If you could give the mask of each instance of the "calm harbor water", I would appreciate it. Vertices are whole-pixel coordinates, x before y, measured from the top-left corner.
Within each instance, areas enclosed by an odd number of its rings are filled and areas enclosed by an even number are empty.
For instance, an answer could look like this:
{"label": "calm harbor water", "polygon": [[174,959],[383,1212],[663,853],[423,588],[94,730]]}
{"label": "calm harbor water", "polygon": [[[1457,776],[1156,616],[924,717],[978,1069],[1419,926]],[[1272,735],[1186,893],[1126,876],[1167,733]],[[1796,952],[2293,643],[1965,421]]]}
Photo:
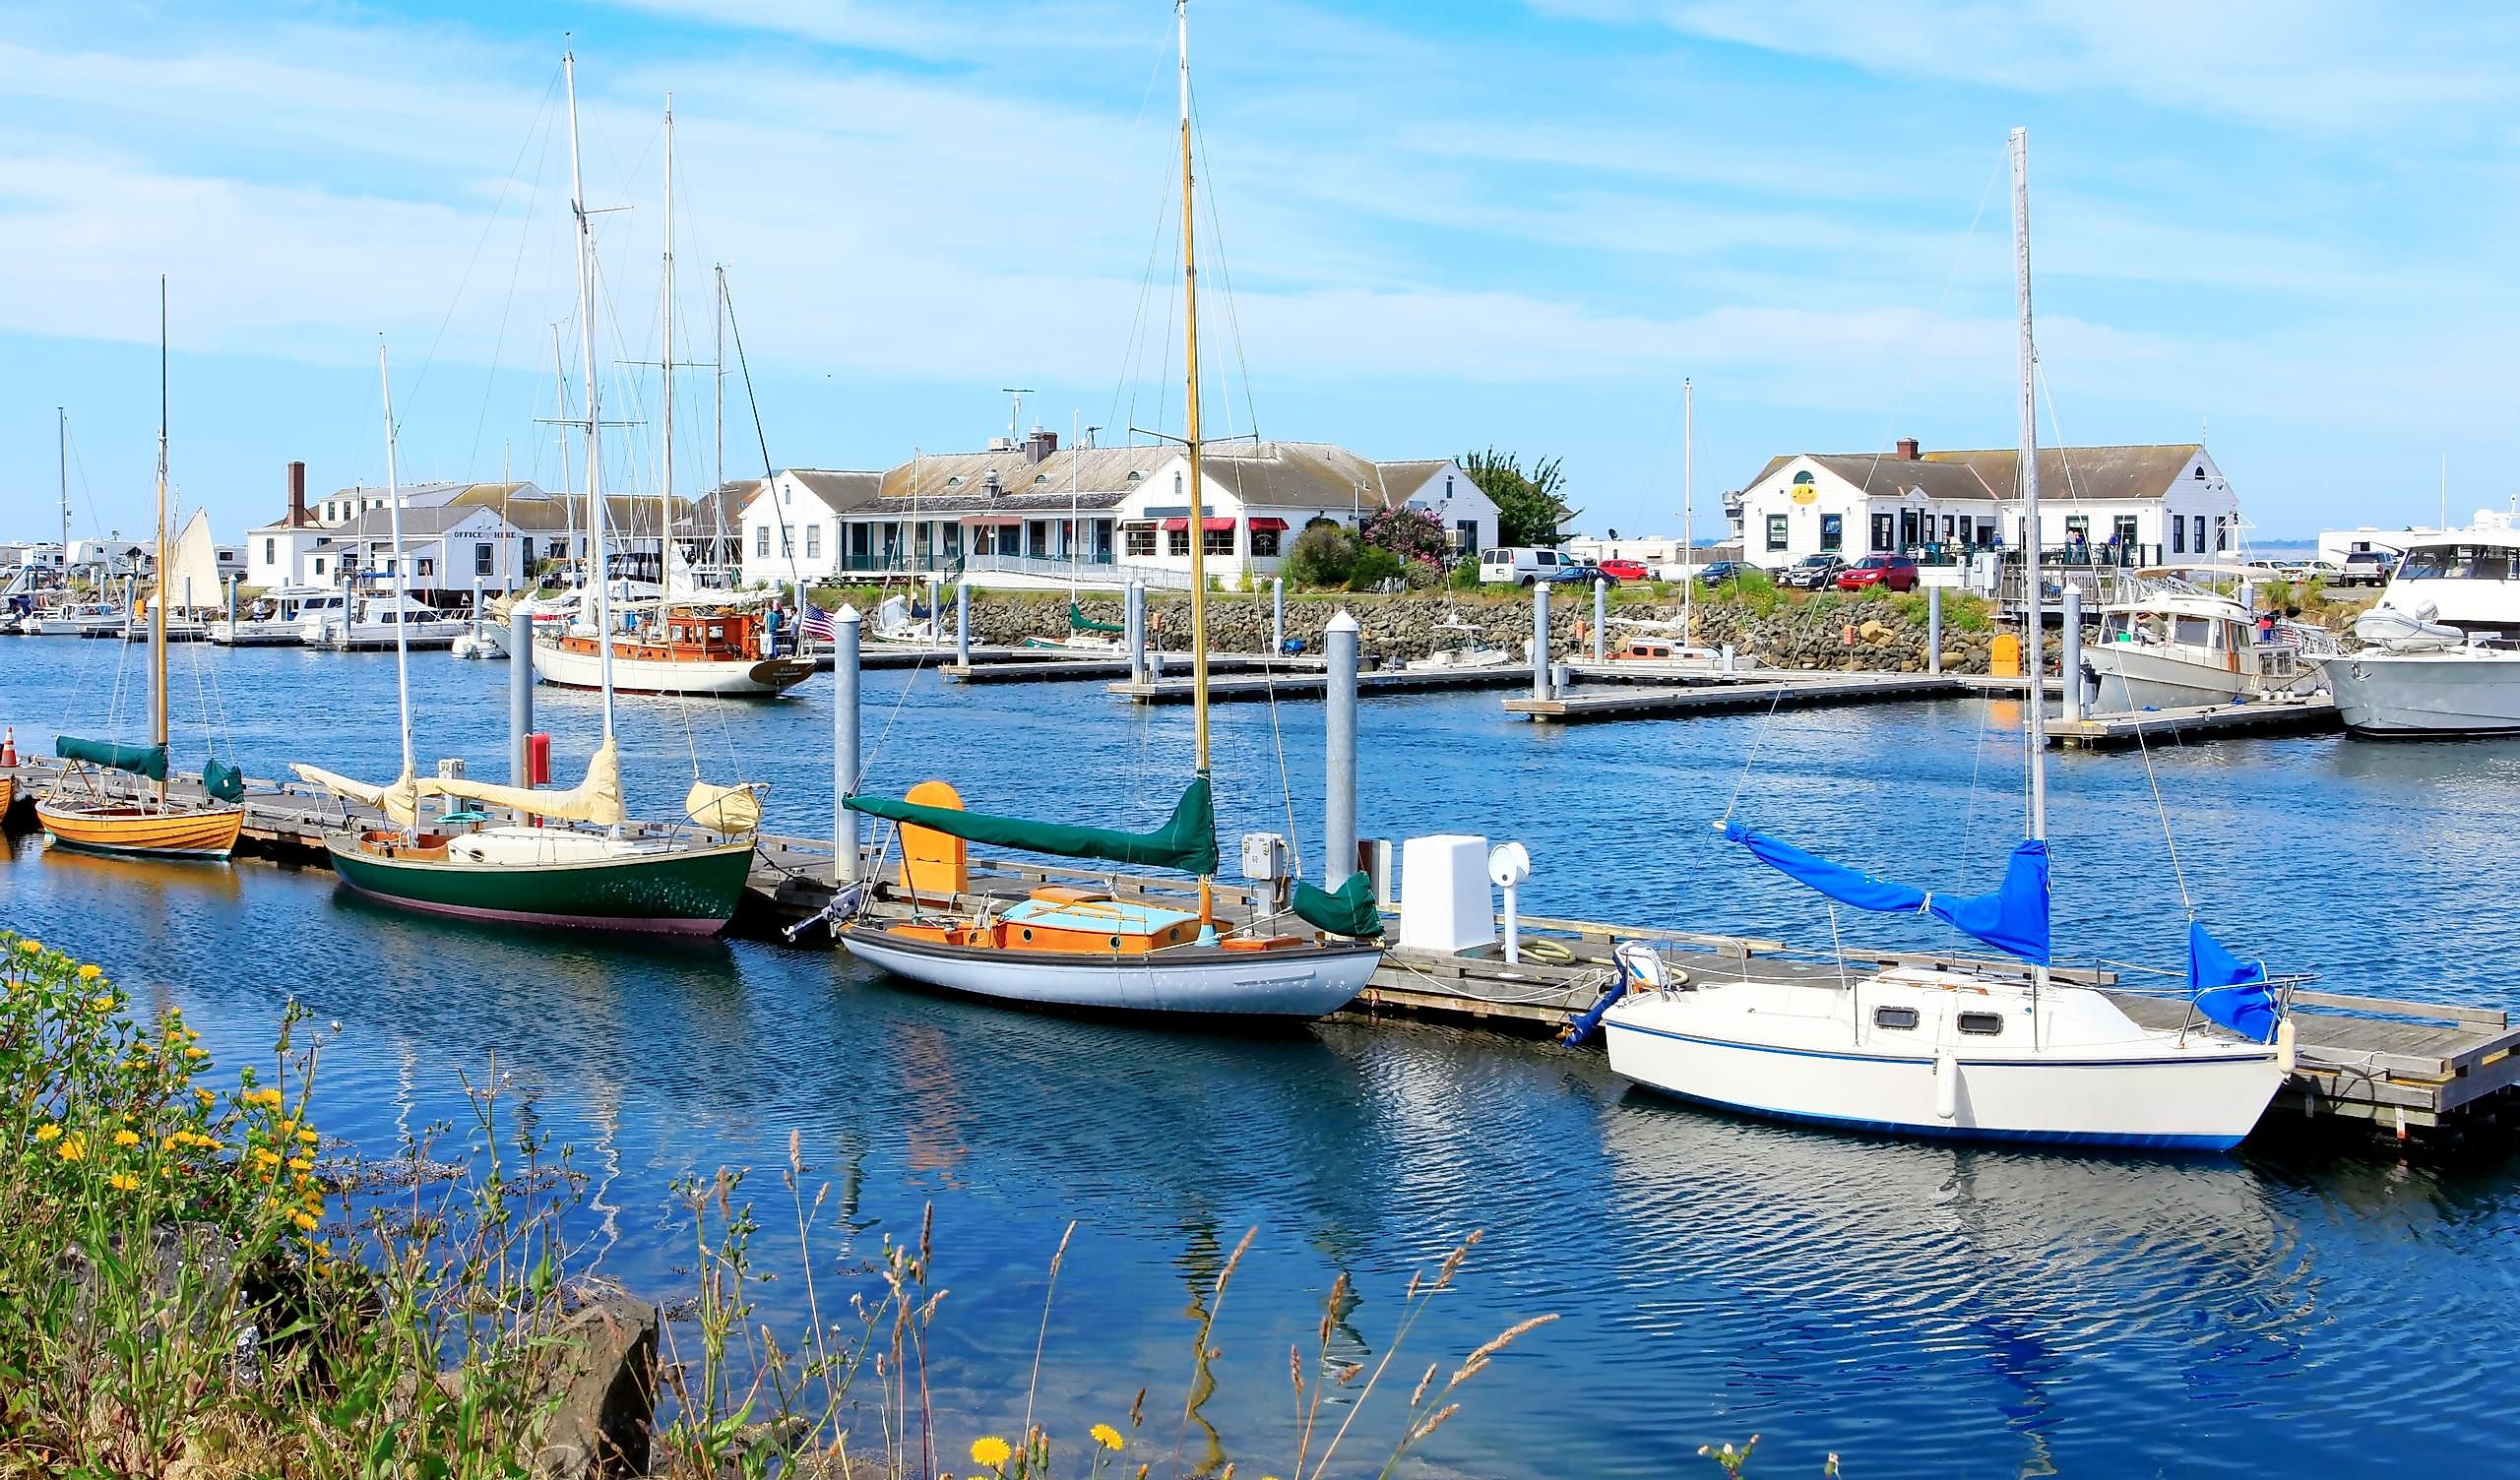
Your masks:
{"label": "calm harbor water", "polygon": [[[1857,1475],[2260,1473],[2313,1469],[2354,1444],[2413,1472],[2495,1472],[2520,1435],[2519,1388],[2477,1319],[2520,1294],[2520,1161],[2416,1166],[2276,1144],[2207,1161],[2074,1157],[1851,1140],[1706,1115],[1631,1092],[1593,1054],[1426,1026],[1338,1024],[1253,1041],[1029,1017],[890,988],[841,957],[745,941],[682,947],[493,933],[360,905],[316,871],[83,860],[20,838],[0,876],[0,920],[112,965],[128,986],[190,1012],[225,1064],[256,1055],[290,997],[341,1028],[324,1055],[321,1123],[376,1152],[407,1129],[465,1116],[459,1074],[497,1063],[597,1178],[580,1222],[610,1274],[653,1294],[681,1287],[672,1180],[738,1164],[767,1204],[791,1132],[834,1196],[834,1270],[937,1217],[939,1403],[950,1444],[1018,1425],[1050,1252],[1077,1221],[1045,1357],[1042,1410],[1071,1437],[1152,1386],[1146,1446],[1168,1451],[1189,1371],[1189,1311],[1245,1229],[1258,1231],[1218,1326],[1220,1387],[1186,1441],[1194,1463],[1213,1442],[1254,1475],[1288,1462],[1286,1348],[1310,1334],[1339,1271],[1360,1290],[1333,1342],[1348,1359],[1378,1360],[1409,1277],[1474,1228],[1486,1240],[1394,1363],[1407,1382],[1529,1314],[1561,1314],[1503,1357],[1422,1453],[1426,1475],[1636,1474],[1695,1466],[1698,1443],[1764,1433],[1759,1473],[1809,1474],[1834,1449]],[[1948,704],[1537,730],[1477,695],[1367,703],[1361,822],[1378,835],[1444,830],[1523,838],[1538,860],[1528,909],[1764,934],[1826,947],[1826,910],[1714,837],[1723,812],[1937,889],[1989,881],[2018,828],[2019,750],[2007,705]],[[2520,927],[2495,865],[2520,823],[2520,746],[2378,747],[2323,738],[2216,744],[2138,756],[2061,757],[2052,771],[2059,942],[2073,956],[2174,967],[2185,917],[2152,796],[2157,781],[2196,906],[2227,941],[2342,989],[2520,1006]],[[925,675],[868,674],[866,728],[876,785],[950,772],[974,804],[1153,825],[1185,779],[1188,713],[1130,711],[1085,684],[962,690]],[[198,649],[176,653],[177,765],[197,767],[205,712],[254,775],[301,759],[382,780],[397,765],[392,657]],[[692,775],[768,778],[774,829],[828,831],[830,685],[819,680],[777,706],[621,705],[634,805],[662,815]],[[141,653],[116,643],[0,640],[0,718],[40,747],[55,730],[139,733]],[[1298,838],[1318,840],[1319,706],[1222,708],[1217,740],[1225,832],[1287,825],[1281,744]],[[507,668],[415,656],[416,751],[501,772]],[[594,700],[539,690],[564,782],[594,744]],[[1846,918],[1850,942],[1938,942],[1912,921]],[[793,1279],[764,1288],[770,1318],[793,1324]],[[1387,1445],[1396,1406],[1359,1421]]]}

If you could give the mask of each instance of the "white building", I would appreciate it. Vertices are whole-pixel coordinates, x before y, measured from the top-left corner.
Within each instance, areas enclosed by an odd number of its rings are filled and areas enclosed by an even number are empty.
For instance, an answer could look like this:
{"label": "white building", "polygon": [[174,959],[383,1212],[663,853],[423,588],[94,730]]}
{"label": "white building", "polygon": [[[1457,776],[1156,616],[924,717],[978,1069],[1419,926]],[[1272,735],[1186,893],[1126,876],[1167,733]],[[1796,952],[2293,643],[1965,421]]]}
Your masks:
{"label": "white building", "polygon": [[[1740,493],[1726,496],[1727,512],[1748,563],[1779,569],[1815,553],[1837,554],[1851,562],[1878,553],[1907,553],[1940,564],[1985,548],[2017,550],[2025,543],[2016,491],[2018,452],[2010,449],[1922,453],[1914,439],[1903,439],[1891,453],[1775,457]],[[2187,558],[2236,557],[2241,545],[2237,501],[2228,482],[2201,444],[2043,449],[2040,456],[2042,548],[2055,559],[2148,565]]]}
{"label": "white building", "polygon": [[[1037,429],[1021,446],[1003,442],[987,452],[921,456],[882,473],[790,469],[749,487],[742,514],[742,557],[746,582],[820,582],[849,576],[954,571],[1025,581],[1064,581],[1074,574],[1108,585],[1131,576],[1173,586],[1187,582],[1192,515],[1185,454],[1170,445],[1059,450],[1055,434]],[[1229,582],[1272,574],[1297,532],[1317,521],[1354,526],[1385,508],[1416,507],[1438,521],[1457,549],[1475,551],[1496,537],[1496,507],[1451,459],[1375,462],[1331,445],[1289,442],[1221,442],[1204,448],[1201,538],[1210,573]]]}

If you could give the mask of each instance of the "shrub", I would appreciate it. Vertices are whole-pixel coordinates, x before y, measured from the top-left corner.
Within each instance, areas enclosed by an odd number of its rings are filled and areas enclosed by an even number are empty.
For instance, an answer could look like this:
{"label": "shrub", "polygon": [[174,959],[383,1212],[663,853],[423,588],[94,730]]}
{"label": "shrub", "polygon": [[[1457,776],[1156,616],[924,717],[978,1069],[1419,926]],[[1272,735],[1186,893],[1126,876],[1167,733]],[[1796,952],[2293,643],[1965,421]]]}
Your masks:
{"label": "shrub", "polygon": [[1448,537],[1439,519],[1425,510],[1404,505],[1380,510],[1365,519],[1359,532],[1364,545],[1388,551],[1409,564],[1422,563],[1439,568],[1449,549]]}
{"label": "shrub", "polygon": [[1401,558],[1392,552],[1378,547],[1366,547],[1358,551],[1349,572],[1347,584],[1349,589],[1354,591],[1370,590],[1379,586],[1383,582],[1404,576],[1407,568]]}
{"label": "shrub", "polygon": [[1347,528],[1330,523],[1308,526],[1295,540],[1283,563],[1285,578],[1292,585],[1302,588],[1327,589],[1348,586],[1360,550],[1356,536]]}

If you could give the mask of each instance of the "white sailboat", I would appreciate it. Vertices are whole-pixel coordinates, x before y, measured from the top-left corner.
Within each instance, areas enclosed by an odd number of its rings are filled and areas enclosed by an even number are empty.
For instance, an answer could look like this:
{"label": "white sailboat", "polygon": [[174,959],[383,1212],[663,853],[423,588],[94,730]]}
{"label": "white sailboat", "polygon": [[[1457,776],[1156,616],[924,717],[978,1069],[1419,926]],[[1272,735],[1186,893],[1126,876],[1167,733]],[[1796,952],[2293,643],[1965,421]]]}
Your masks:
{"label": "white sailboat", "polygon": [[[2173,1032],[2142,1027],[2100,990],[2051,978],[2043,705],[2024,705],[2029,772],[2027,837],[2013,850],[2001,888],[1983,895],[1947,898],[1849,869],[1726,820],[1718,827],[1758,858],[1838,901],[1879,911],[1926,912],[2022,959],[2022,968],[1889,969],[1858,977],[1670,984],[1648,954],[1634,952],[1636,986],[1600,1014],[1611,1068],[1644,1085],[1682,1098],[1761,1116],[1902,1136],[2213,1150],[2236,1145],[2254,1126],[2292,1066],[2291,1030],[2262,966],[2237,961],[2191,920],[2189,977],[2197,1006],[2190,1024]],[[2012,135],[2020,376],[2020,484],[2026,527],[2037,528],[2038,494],[2024,131]],[[2036,541],[2025,546],[2028,634],[2041,634],[2044,616]]]}
{"label": "white sailboat", "polygon": [[[1194,713],[1194,776],[1166,826],[1148,834],[968,813],[951,787],[931,780],[899,799],[850,796],[849,808],[901,823],[905,885],[916,898],[936,900],[935,911],[903,923],[846,922],[835,931],[851,956],[915,983],[1017,1005],[1064,1010],[1240,1019],[1305,1019],[1337,1011],[1361,992],[1381,958],[1381,924],[1365,875],[1355,872],[1334,893],[1297,883],[1292,916],[1324,933],[1297,932],[1281,916],[1237,928],[1217,919],[1212,891],[1218,860],[1211,782],[1210,709],[1203,541],[1193,539],[1189,586]],[[1120,899],[1095,889],[1045,888],[1017,902],[969,894],[966,841],[1177,870],[1198,877],[1197,910]],[[1178,36],[1186,394],[1186,498],[1195,520],[1204,506],[1186,0],[1175,0]]]}

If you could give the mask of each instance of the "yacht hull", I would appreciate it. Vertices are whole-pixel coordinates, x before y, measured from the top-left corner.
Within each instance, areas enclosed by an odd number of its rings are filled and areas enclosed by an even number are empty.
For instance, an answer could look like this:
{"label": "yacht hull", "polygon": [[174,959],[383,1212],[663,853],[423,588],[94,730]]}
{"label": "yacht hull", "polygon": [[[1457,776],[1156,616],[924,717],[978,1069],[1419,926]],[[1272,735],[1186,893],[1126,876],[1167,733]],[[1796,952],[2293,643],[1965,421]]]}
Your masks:
{"label": "yacht hull", "polygon": [[2260,686],[2251,678],[2222,665],[2192,660],[2129,644],[2106,643],[2085,646],[2083,658],[2100,675],[2099,710],[2115,712],[2228,704],[2255,697]]}
{"label": "yacht hull", "polygon": [[[1766,1118],[1829,1126],[1836,1129],[1936,1139],[2209,1151],[2233,1148],[2253,1129],[2286,1073],[2278,1050],[2235,1043],[2170,1054],[2097,1052],[2053,1055],[1905,1054],[1724,1039],[1689,1030],[1685,1015],[1614,1010],[1603,1019],[1612,1070],[1664,1094]],[[1946,1101],[1943,1075],[1955,1076]]]}
{"label": "yacht hull", "polygon": [[936,944],[892,936],[878,926],[851,925],[839,932],[842,943],[853,956],[893,974],[930,988],[1036,1009],[1137,1016],[1310,1019],[1338,1011],[1364,989],[1382,956],[1379,946],[1336,946],[1245,953],[1187,947],[1122,957],[1092,957]]}
{"label": "yacht hull", "polygon": [[2343,722],[2356,735],[2379,738],[2426,738],[2520,733],[2520,654],[2455,650],[2426,653],[2362,653],[2328,659],[2322,665]]}
{"label": "yacht hull", "polygon": [[[792,658],[662,661],[631,659],[616,654],[612,665],[615,692],[626,693],[733,698],[774,698],[811,677],[817,671],[813,662]],[[573,652],[554,644],[538,642],[534,646],[533,662],[537,679],[559,686],[595,690],[601,688],[600,659],[595,654]]]}
{"label": "yacht hull", "polygon": [[718,934],[732,916],[748,876],[755,846],[748,840],[695,849],[661,850],[608,858],[548,863],[464,863],[441,859],[379,856],[353,832],[327,835],[325,843],[341,881],[356,894],[396,906],[433,914],[504,924],[698,936]]}
{"label": "yacht hull", "polygon": [[56,844],[94,852],[150,857],[223,859],[231,854],[240,835],[244,813],[233,806],[174,806],[166,809],[124,803],[87,804],[45,801],[35,804],[38,822]]}

